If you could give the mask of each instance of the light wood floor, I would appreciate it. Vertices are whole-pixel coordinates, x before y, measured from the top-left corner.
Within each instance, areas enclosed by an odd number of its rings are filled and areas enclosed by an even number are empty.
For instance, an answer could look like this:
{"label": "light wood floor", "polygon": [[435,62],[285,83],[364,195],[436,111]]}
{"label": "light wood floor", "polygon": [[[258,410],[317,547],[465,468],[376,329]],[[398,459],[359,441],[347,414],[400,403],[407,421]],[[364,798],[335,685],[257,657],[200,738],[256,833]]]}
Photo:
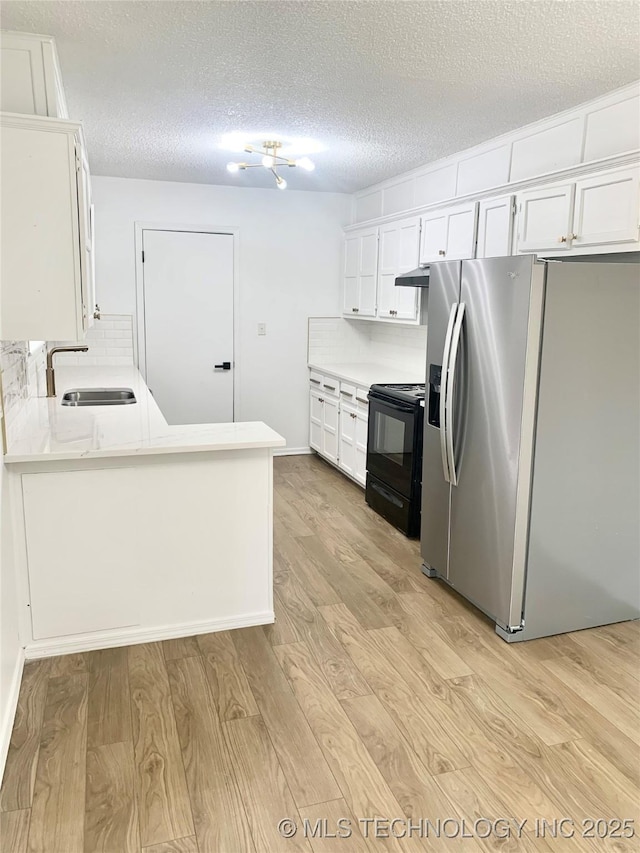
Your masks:
{"label": "light wood floor", "polygon": [[[496,636],[490,623],[440,583],[421,576],[418,544],[407,540],[366,507],[361,490],[313,456],[276,459],[275,567],[276,625],[30,662],[26,666],[0,803],[2,853],[140,853],[286,853],[363,853],[369,850],[522,851],[638,850],[638,839],[580,839],[582,819],[604,819],[599,831],[617,829],[613,819],[633,819],[639,832],[639,763],[640,623],[629,623],[510,646]],[[468,838],[403,839],[363,837],[357,821],[373,817],[445,820],[451,836],[466,818]],[[352,838],[282,838],[276,827],[286,816],[299,822],[324,818],[332,831],[341,817],[353,821]],[[473,826],[479,818],[527,820],[521,839],[484,838],[485,824]],[[575,838],[555,841],[536,837],[535,820],[574,819]]]}

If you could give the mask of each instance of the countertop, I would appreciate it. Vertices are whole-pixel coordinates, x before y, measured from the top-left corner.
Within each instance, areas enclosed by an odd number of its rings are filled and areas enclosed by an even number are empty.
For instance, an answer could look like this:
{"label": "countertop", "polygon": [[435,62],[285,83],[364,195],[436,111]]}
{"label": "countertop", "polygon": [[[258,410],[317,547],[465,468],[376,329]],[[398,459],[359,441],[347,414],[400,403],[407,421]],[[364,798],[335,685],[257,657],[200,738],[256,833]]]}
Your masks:
{"label": "countertop", "polygon": [[424,372],[413,371],[374,363],[343,363],[329,364],[309,363],[308,367],[319,372],[368,388],[373,384],[382,383],[395,383],[400,384],[425,383]]}
{"label": "countertop", "polygon": [[[286,440],[263,422],[247,422],[169,426],[135,366],[115,367],[66,367],[62,365],[56,369],[57,398],[33,398],[28,403],[20,434],[9,445],[4,460],[7,464],[23,462],[68,460],[94,458],[283,447]],[[129,405],[88,407],[65,407],[61,405],[62,394],[70,388],[127,387],[133,389],[137,402]]]}

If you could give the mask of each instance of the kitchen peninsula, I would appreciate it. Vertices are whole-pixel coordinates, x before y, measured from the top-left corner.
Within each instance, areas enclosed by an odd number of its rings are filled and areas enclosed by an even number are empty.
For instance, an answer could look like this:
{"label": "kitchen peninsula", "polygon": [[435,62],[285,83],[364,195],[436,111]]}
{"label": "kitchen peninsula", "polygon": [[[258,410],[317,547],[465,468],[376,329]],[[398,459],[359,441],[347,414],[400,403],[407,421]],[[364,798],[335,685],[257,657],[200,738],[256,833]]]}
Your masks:
{"label": "kitchen peninsula", "polygon": [[[14,506],[13,529],[26,657],[35,657],[164,639],[274,621],[272,590],[272,451],[286,441],[262,422],[169,426],[135,367],[58,367],[57,398],[32,398],[19,435],[10,439],[5,457]],[[60,400],[67,389],[127,386],[135,392],[135,405],[63,407]]]}

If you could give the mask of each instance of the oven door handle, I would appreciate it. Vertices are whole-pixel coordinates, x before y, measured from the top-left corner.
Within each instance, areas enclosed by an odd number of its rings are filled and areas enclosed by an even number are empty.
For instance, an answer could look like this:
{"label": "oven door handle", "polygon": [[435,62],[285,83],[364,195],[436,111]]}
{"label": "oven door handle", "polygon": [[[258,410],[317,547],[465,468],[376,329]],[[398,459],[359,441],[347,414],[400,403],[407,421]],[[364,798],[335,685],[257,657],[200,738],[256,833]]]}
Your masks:
{"label": "oven door handle", "polygon": [[415,411],[415,407],[409,406],[403,406],[402,404],[389,402],[387,399],[383,399],[369,394],[369,401],[399,412],[410,414]]}
{"label": "oven door handle", "polygon": [[456,301],[451,307],[443,351],[442,362],[441,391],[439,404],[440,438],[440,445],[444,479],[447,482],[451,482],[450,476],[449,459],[447,448],[447,414],[448,412],[446,404],[447,399],[448,379],[449,362],[451,351],[451,345],[456,316],[458,308],[458,304]]}
{"label": "oven door handle", "polygon": [[453,441],[454,429],[454,415],[453,406],[455,374],[465,310],[466,306],[464,302],[460,302],[457,314],[451,342],[450,362],[448,368],[446,379],[447,390],[446,395],[446,411],[447,431],[446,435],[447,453],[449,461],[450,483],[455,486],[459,483],[455,460],[455,450]]}

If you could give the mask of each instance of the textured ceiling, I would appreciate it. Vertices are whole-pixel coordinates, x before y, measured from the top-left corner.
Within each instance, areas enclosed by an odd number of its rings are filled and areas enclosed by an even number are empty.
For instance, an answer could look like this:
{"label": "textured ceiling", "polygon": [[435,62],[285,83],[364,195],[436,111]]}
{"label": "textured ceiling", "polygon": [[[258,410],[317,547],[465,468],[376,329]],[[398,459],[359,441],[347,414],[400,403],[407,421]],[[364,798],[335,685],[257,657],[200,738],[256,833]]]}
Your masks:
{"label": "textured ceiling", "polygon": [[2,28],[49,34],[56,38],[71,117],[84,121],[93,174],[245,186],[274,186],[271,178],[258,169],[232,176],[224,168],[231,155],[216,148],[222,133],[271,131],[319,139],[327,150],[314,156],[317,166],[315,173],[287,172],[290,188],[351,192],[607,92],[639,77],[639,4],[622,0],[613,2],[456,0],[293,2],[234,0],[227,2],[19,2],[2,2]]}

